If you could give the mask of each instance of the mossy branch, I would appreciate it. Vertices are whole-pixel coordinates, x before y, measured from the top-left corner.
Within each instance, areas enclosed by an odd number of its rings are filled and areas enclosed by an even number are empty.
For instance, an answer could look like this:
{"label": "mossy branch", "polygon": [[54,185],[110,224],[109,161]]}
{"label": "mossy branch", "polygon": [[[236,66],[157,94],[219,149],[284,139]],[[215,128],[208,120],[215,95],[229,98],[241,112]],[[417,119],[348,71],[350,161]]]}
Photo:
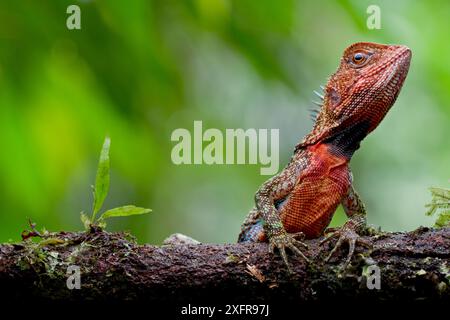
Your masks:
{"label": "mossy branch", "polygon": [[[313,261],[307,265],[303,260],[292,257],[294,273],[290,276],[280,258],[269,253],[266,244],[213,244],[157,246],[136,244],[128,235],[103,232],[58,233],[49,235],[40,244],[29,240],[20,243],[0,245],[0,291],[9,298],[38,298],[62,300],[109,300],[113,299],[186,302],[190,301],[205,302],[225,297],[227,302],[272,301],[276,300],[288,302],[343,298],[384,300],[389,299],[436,299],[445,300],[450,298],[450,228],[434,229],[421,228],[410,233],[386,233],[365,238],[374,246],[370,252],[358,247],[351,266],[343,272],[339,267],[346,253],[341,251],[329,264],[322,263],[329,247],[321,250],[316,239],[307,241],[309,248],[306,253]],[[380,267],[381,289],[369,289],[367,285],[367,268],[372,265]],[[69,290],[67,286],[68,270],[72,266],[79,267],[81,278],[81,288]]]}

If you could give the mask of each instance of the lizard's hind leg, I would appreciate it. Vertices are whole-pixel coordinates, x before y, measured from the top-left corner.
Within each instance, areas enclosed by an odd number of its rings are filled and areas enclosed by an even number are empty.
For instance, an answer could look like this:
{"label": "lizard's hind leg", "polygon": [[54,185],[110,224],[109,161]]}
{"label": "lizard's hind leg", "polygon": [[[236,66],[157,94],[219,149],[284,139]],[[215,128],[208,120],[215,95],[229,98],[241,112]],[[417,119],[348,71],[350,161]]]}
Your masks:
{"label": "lizard's hind leg", "polygon": [[241,231],[238,237],[238,242],[262,242],[266,240],[264,232],[263,224],[263,220],[262,220],[258,211],[255,206],[249,213],[246,218],[241,227]]}

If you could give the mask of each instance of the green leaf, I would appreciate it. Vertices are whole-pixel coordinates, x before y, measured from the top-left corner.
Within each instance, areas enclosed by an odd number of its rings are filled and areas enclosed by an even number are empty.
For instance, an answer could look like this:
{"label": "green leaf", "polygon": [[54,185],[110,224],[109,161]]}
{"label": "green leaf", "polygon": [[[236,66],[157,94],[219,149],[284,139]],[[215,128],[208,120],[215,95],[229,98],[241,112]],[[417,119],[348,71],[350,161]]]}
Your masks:
{"label": "green leaf", "polygon": [[137,207],[133,205],[128,205],[120,207],[108,210],[102,214],[100,218],[98,219],[101,220],[106,219],[112,217],[121,217],[135,215],[140,215],[148,213],[152,211],[153,210],[145,208],[139,207]]}
{"label": "green leaf", "polygon": [[85,230],[89,230],[89,229],[91,222],[90,218],[83,212],[81,212],[80,217],[82,222],[85,229]]}
{"label": "green leaf", "polygon": [[444,211],[440,213],[435,223],[435,227],[440,228],[446,227],[450,226],[450,210],[446,211]]}
{"label": "green leaf", "polygon": [[429,208],[425,214],[429,216],[439,213],[434,226],[438,228],[447,227],[445,226],[450,226],[450,189],[432,187],[430,190],[432,194],[432,199],[431,203],[427,204],[426,207]]}
{"label": "green leaf", "polygon": [[100,210],[107,195],[109,190],[110,180],[110,160],[109,156],[110,144],[110,138],[106,136],[101,152],[97,171],[94,192],[94,200],[92,217],[91,222],[93,223],[96,215]]}
{"label": "green leaf", "polygon": [[106,225],[107,225],[105,221],[100,219],[99,218],[98,225],[97,223],[98,227],[99,227],[103,230],[106,229]]}

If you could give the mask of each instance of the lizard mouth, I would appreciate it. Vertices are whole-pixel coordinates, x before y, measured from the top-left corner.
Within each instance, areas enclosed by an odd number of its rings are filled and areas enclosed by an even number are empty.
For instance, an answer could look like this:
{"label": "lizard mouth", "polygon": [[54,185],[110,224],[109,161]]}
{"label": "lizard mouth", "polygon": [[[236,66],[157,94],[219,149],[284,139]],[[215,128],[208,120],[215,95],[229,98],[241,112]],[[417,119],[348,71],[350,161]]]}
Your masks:
{"label": "lizard mouth", "polygon": [[385,71],[386,76],[380,80],[384,85],[384,90],[387,90],[389,92],[395,92],[397,96],[400,90],[409,70],[410,62],[412,56],[411,51],[408,47],[404,46],[398,46],[397,54],[396,52],[391,59],[391,67]]}

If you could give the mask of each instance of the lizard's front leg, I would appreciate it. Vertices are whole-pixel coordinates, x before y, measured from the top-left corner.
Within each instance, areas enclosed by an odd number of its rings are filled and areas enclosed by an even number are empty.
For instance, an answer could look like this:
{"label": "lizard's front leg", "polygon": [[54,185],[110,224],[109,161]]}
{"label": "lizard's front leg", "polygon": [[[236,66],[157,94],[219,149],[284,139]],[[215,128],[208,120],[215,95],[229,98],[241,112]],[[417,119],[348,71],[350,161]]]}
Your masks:
{"label": "lizard's front leg", "polygon": [[276,247],[278,249],[290,273],[291,271],[285,249],[288,248],[308,261],[308,259],[300,250],[297,246],[302,246],[306,247],[306,245],[295,238],[301,235],[300,233],[292,234],[287,233],[283,225],[278,212],[274,205],[275,201],[286,199],[295,186],[298,182],[301,171],[306,163],[306,159],[296,155],[289,165],[280,173],[272,178],[262,185],[255,195],[255,199],[256,207],[264,223],[264,229],[269,241],[269,248],[272,253]]}
{"label": "lizard's front leg", "polygon": [[359,196],[354,189],[353,186],[350,186],[348,194],[342,199],[341,203],[349,219],[339,230],[333,232],[323,240],[321,241],[321,245],[335,238],[338,238],[337,243],[325,260],[328,261],[336,251],[339,248],[345,243],[347,243],[349,247],[349,251],[344,265],[344,269],[348,266],[354,253],[356,242],[369,247],[371,245],[359,236],[359,233],[361,233],[367,229],[366,212],[364,205]]}

